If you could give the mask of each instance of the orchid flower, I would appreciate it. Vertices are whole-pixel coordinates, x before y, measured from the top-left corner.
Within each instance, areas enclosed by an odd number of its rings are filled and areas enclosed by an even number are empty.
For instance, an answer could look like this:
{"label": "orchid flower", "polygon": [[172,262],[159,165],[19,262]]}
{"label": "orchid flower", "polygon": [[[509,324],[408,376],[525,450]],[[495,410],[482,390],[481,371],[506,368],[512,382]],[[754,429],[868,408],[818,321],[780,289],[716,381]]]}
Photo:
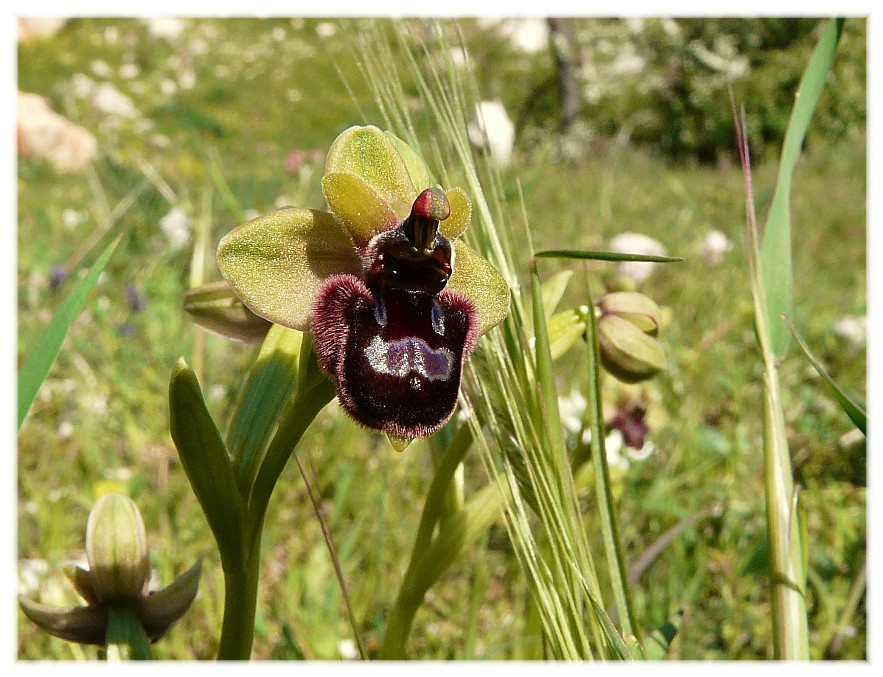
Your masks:
{"label": "orchid flower", "polygon": [[216,257],[222,273],[240,300],[255,314],[277,324],[312,333],[319,365],[334,382],[342,408],[359,424],[405,440],[430,435],[446,423],[456,406],[463,365],[479,338],[507,317],[510,291],[501,274],[476,251],[458,239],[470,223],[472,208],[467,194],[459,187],[445,191],[431,183],[427,167],[411,148],[395,136],[371,125],[344,130],[328,151],[322,187],[330,212],[290,207],[257,218],[236,228],[221,240]]}

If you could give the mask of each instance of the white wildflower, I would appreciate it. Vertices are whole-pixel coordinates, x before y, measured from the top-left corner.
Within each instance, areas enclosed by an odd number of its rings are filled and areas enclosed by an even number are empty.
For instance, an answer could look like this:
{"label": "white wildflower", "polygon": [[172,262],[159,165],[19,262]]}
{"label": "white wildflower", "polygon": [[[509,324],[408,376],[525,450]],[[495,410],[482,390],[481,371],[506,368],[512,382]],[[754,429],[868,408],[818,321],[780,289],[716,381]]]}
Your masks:
{"label": "white wildflower", "polygon": [[343,639],[338,641],[337,646],[339,654],[343,660],[355,660],[359,658],[359,654],[358,649],[354,641],[350,639]]}
{"label": "white wildflower", "polygon": [[185,21],[179,18],[169,17],[154,17],[144,19],[148,27],[148,31],[152,37],[167,39],[171,40],[177,38],[183,31],[185,27]]}
{"label": "white wildflower", "polygon": [[515,135],[514,125],[508,116],[501,102],[497,101],[486,101],[476,104],[476,121],[469,124],[468,131],[471,142],[477,146],[482,147],[487,143],[492,157],[496,163],[502,166],[506,165],[510,159]]}
{"label": "white wildflower", "polygon": [[567,397],[563,397],[559,396],[558,400],[559,404],[559,411],[562,425],[567,432],[572,435],[577,435],[582,428],[582,419],[587,403],[585,398],[579,390],[574,388]]}
{"label": "white wildflower", "polygon": [[187,90],[191,89],[195,86],[196,82],[196,77],[193,71],[188,69],[182,72],[179,76],[178,82],[180,89]]}
{"label": "white wildflower", "polygon": [[67,420],[63,420],[59,425],[57,432],[58,438],[62,440],[66,440],[71,438],[74,432],[74,427],[71,421]]}
{"label": "white wildflower", "polygon": [[167,96],[173,95],[177,92],[178,88],[177,84],[173,81],[169,79],[164,79],[160,84],[160,89],[161,93]]}
{"label": "white wildflower", "polygon": [[328,22],[322,22],[316,25],[315,30],[316,34],[321,38],[328,38],[334,36],[337,32],[337,27],[334,23]]}
{"label": "white wildflower", "polygon": [[86,219],[87,215],[86,213],[69,208],[62,210],[62,222],[65,228],[69,230],[73,230],[78,226]]}
{"label": "white wildflower", "polygon": [[179,248],[188,242],[190,238],[191,228],[191,219],[184,211],[177,207],[173,207],[165,216],[160,219],[159,225],[161,230],[173,248]]}
{"label": "white wildflower", "polygon": [[132,63],[124,63],[119,69],[119,75],[124,79],[131,79],[137,77],[140,73],[140,69],[136,64]]}
{"label": "white wildflower", "polygon": [[718,230],[712,230],[706,236],[700,245],[699,250],[700,256],[708,263],[712,265],[716,265],[721,263],[725,254],[733,248],[733,243],[728,239],[724,233]]}
{"label": "white wildflower", "polygon": [[78,98],[86,98],[92,93],[95,87],[94,81],[87,75],[80,73],[73,74],[71,81],[71,88],[74,96]]}
{"label": "white wildflower", "polygon": [[527,54],[532,54],[548,49],[549,30],[546,20],[541,18],[510,18],[504,19],[484,18],[478,20],[478,25],[483,28],[496,30],[500,34],[508,38],[514,45]]}
{"label": "white wildflower", "polygon": [[[645,255],[660,256],[666,255],[666,249],[662,244],[646,235],[629,232],[624,232],[614,237],[609,244],[609,249],[614,252]],[[651,273],[657,264],[653,262],[624,261],[617,264],[620,274],[630,277],[639,283],[644,281]]]}
{"label": "white wildflower", "polygon": [[132,101],[125,95],[120,92],[112,85],[108,83],[102,83],[97,87],[92,95],[91,100],[93,107],[102,112],[107,114],[130,119],[138,117],[139,114]]}
{"label": "white wildflower", "polygon": [[227,395],[228,389],[225,385],[221,384],[212,384],[208,389],[207,394],[209,401],[219,401],[223,399]]}
{"label": "white wildflower", "polygon": [[105,61],[101,60],[93,60],[90,66],[91,71],[97,76],[101,78],[106,78],[110,76],[111,70],[109,65]]}
{"label": "white wildflower", "polygon": [[867,330],[867,316],[845,316],[836,321],[832,328],[834,333],[842,338],[846,339],[855,345],[859,346],[866,344]]}

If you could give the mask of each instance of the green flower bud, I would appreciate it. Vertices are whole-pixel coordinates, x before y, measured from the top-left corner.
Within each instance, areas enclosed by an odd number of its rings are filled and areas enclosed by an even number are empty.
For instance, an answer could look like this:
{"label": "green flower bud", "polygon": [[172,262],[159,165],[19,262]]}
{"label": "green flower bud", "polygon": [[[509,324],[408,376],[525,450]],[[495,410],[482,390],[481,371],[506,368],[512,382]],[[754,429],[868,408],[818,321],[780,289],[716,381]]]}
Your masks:
{"label": "green flower bud", "polygon": [[184,295],[183,307],[195,324],[222,337],[243,342],[260,342],[265,338],[271,325],[269,321],[255,314],[242,303],[226,280],[204,285],[188,290]]}
{"label": "green flower bud", "polygon": [[630,322],[643,332],[656,335],[659,329],[661,318],[661,311],[658,305],[651,299],[645,295],[634,291],[621,291],[607,294],[600,298],[596,305],[601,311],[602,315],[616,315]]}
{"label": "green flower bud", "polygon": [[631,322],[617,315],[603,315],[598,321],[598,336],[601,362],[605,369],[618,379],[627,383],[634,383],[649,379],[665,369],[666,364],[664,350],[660,342]]}
{"label": "green flower bud", "polygon": [[86,644],[105,645],[114,642],[107,637],[110,616],[115,612],[132,614],[133,620],[140,624],[149,641],[155,641],[165,635],[190,606],[197,593],[201,567],[201,559],[168,587],[148,593],[148,584],[150,571],[144,524],[136,505],[129,497],[121,494],[105,494],[97,501],[90,514],[87,525],[86,550],[90,570],[75,566],[66,566],[66,573],[77,591],[87,603],[84,607],[50,607],[20,596],[19,603],[26,616],[46,633],[66,640]]}
{"label": "green flower bud", "polygon": [[98,499],[89,516],[86,535],[86,553],[90,568],[90,576],[95,596],[102,602],[121,600],[139,600],[146,596],[150,573],[150,568],[144,523],[136,505],[129,497],[122,494],[105,494]]}

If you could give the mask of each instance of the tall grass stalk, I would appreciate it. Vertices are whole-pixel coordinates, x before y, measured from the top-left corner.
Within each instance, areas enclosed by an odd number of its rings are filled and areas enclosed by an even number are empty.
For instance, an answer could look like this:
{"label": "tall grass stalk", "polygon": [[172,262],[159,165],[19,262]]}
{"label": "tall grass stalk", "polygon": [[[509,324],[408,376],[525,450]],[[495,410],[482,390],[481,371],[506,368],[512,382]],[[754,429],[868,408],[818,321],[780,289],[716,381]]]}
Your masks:
{"label": "tall grass stalk", "polygon": [[[359,61],[387,127],[418,149],[435,169],[444,186],[465,185],[473,204],[473,222],[465,236],[503,275],[512,293],[509,317],[501,326],[482,339],[465,374],[465,402],[474,411],[468,419],[491,482],[482,492],[490,489],[502,497],[501,511],[542,626],[544,657],[576,660],[631,656],[630,649],[608,619],[587,536],[588,528],[579,506],[564,443],[538,274],[532,270],[530,294],[523,295],[519,277],[528,273],[529,255],[517,250],[516,239],[531,241],[527,229],[517,237],[503,208],[501,173],[486,156],[476,157],[466,131],[476,100],[475,80],[468,65],[457,68],[451,61],[452,48],[461,48],[462,38],[451,23],[361,22],[352,27]],[[430,128],[419,135],[404,94],[404,82],[415,84],[426,111],[419,121]],[[632,613],[622,613],[623,624],[631,634]],[[402,73],[395,64],[405,62]]]}
{"label": "tall grass stalk", "polygon": [[800,82],[784,142],[775,191],[761,242],[755,212],[751,177],[748,132],[744,112],[740,117],[731,98],[746,189],[747,256],[754,307],[756,335],[763,363],[763,420],[765,493],[771,570],[773,638],[774,657],[780,659],[806,659],[810,658],[806,595],[806,544],[800,522],[799,489],[795,486],[785,425],[782,395],[778,375],[779,361],[784,357],[790,336],[782,317],[790,311],[792,300],[792,264],[790,228],[790,196],[793,173],[817,102],[832,64],[842,29],[843,19],[828,21]]}

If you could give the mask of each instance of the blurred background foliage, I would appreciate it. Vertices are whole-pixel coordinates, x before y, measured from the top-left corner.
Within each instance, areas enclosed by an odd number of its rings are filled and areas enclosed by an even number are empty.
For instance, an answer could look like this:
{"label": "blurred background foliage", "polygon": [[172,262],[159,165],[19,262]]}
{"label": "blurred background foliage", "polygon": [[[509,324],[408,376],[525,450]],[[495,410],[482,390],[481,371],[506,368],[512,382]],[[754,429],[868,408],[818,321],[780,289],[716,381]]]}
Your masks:
{"label": "blurred background foliage", "polygon": [[[130,493],[143,513],[158,581],[170,581],[199,555],[206,556],[200,595],[178,627],[155,647],[159,658],[211,658],[216,651],[223,585],[210,533],[182,472],[168,433],[168,377],[178,356],[202,355],[201,381],[215,420],[225,422],[255,351],[198,333],[181,312],[181,296],[190,284],[195,233],[205,223],[210,245],[247,217],[287,204],[320,208],[323,154],[338,132],[353,124],[381,122],[349,45],[355,25],[328,19],[81,19],[67,20],[57,32],[19,42],[18,89],[45,97],[54,109],[96,136],[99,153],[84,171],[61,173],[34,157],[18,161],[18,364],[73,284],[79,266],[94,260],[88,245],[125,230],[126,235],[77,321],[18,438],[18,546],[20,591],[47,603],[75,603],[61,566],[82,553],[85,519],[96,495],[110,488]],[[638,617],[647,628],[660,625],[680,605],[688,612],[671,654],[675,659],[764,659],[771,655],[760,446],[760,379],[742,245],[744,198],[727,93],[731,85],[749,118],[759,216],[764,217],[774,186],[778,154],[797,83],[819,33],[819,19],[570,19],[568,57],[579,98],[579,114],[564,125],[558,61],[544,20],[459,20],[481,97],[502,102],[517,131],[511,158],[501,171],[505,197],[518,220],[520,190],[536,248],[601,248],[622,231],[645,233],[688,262],[656,269],[640,288],[668,309],[669,372],[638,391],[606,383],[609,408],[637,395],[646,405],[650,445],[640,456],[623,447],[613,466],[627,558],[634,563],[660,534],[686,516],[706,514],[671,543],[634,585]],[[792,208],[795,270],[795,323],[836,381],[859,394],[866,390],[866,347],[860,327],[866,312],[866,21],[849,19],[795,179]],[[865,446],[807,363],[793,349],[781,368],[789,439],[808,515],[812,657],[866,658],[865,603],[845,614],[865,552]],[[415,534],[420,506],[432,476],[428,451],[420,443],[396,455],[383,439],[359,429],[332,404],[303,438],[302,459],[314,471],[366,644],[375,648]],[[299,475],[288,468],[269,508],[255,658],[338,658],[350,655],[349,630],[331,564]],[[524,620],[526,590],[501,522],[431,590],[416,620],[411,651],[422,658],[512,659],[528,638]],[[94,657],[94,652],[41,635],[20,615],[17,652],[21,659]],[[563,410],[579,418],[585,373],[578,357],[567,355],[557,368]],[[579,266],[561,307],[583,304],[586,279],[596,296],[612,266]],[[715,264],[699,254],[710,231],[721,231],[733,245]],[[414,83],[404,82],[418,127],[430,127]],[[487,481],[474,453],[466,461],[467,492]],[[424,23],[429,55],[459,64],[459,56],[434,50],[432,25]],[[210,256],[203,268],[206,281],[219,277]],[[544,275],[567,266],[549,261]]]}

